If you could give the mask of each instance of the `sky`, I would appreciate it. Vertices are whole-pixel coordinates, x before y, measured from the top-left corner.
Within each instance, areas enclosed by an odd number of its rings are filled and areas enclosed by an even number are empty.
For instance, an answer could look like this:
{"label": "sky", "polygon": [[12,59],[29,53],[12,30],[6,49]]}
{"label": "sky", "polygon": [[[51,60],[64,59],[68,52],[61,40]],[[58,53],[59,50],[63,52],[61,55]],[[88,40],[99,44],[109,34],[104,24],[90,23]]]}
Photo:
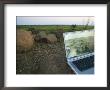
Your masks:
{"label": "sky", "polygon": [[87,24],[87,23],[89,19],[89,25],[94,25],[94,17],[89,17],[91,16],[87,17],[77,17],[67,16],[69,17],[65,16],[17,16],[17,25],[73,25],[71,24],[83,25]]}

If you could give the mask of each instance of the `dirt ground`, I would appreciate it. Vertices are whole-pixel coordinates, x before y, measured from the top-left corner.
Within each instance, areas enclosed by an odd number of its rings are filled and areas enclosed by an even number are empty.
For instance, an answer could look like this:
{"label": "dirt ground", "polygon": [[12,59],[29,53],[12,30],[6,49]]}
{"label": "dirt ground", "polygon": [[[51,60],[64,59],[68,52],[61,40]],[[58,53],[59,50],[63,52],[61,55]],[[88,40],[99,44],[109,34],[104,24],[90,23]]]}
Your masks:
{"label": "dirt ground", "polygon": [[17,53],[16,56],[16,73],[19,74],[74,74],[74,73],[68,65],[66,61],[67,61],[65,56],[66,56],[65,54],[64,43],[62,43],[58,42],[54,44],[44,43],[46,44],[42,43],[37,43],[33,49],[27,52],[23,53]]}

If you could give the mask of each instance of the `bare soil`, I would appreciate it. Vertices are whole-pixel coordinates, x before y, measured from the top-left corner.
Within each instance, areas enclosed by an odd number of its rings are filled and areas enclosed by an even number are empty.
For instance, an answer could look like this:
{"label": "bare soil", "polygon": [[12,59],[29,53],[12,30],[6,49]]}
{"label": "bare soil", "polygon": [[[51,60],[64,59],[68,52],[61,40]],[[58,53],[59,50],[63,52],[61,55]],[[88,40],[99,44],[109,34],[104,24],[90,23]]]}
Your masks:
{"label": "bare soil", "polygon": [[39,43],[35,44],[35,47],[31,50],[27,52],[18,53],[17,51],[16,58],[16,73],[19,74],[74,74],[74,73],[68,65],[67,62],[65,52],[64,43],[62,42],[57,42],[53,44],[45,43]]}

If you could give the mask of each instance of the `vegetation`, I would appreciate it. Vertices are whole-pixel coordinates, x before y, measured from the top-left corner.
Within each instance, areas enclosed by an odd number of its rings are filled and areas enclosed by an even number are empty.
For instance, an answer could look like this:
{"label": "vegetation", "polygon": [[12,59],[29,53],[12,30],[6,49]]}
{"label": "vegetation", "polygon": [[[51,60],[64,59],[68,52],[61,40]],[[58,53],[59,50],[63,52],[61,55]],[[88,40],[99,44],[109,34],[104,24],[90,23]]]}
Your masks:
{"label": "vegetation", "polygon": [[17,28],[21,29],[19,28],[26,30],[40,30],[53,31],[59,30],[66,31],[78,31],[87,30],[94,29],[94,26],[85,25],[87,26],[83,25],[17,25]]}
{"label": "vegetation", "polygon": [[90,52],[94,52],[94,37],[92,36],[88,36],[90,37],[84,37],[78,38],[67,40],[65,42],[68,46],[69,48],[70,46],[71,51],[70,49],[70,53],[75,52],[76,52],[76,55],[81,55],[79,54]]}

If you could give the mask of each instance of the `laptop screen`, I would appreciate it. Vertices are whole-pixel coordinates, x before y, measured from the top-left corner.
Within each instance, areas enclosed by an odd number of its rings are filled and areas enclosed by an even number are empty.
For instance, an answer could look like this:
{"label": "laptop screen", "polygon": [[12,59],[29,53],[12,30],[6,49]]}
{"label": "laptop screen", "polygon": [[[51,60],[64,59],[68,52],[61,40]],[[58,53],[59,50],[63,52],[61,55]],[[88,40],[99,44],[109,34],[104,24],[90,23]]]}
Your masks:
{"label": "laptop screen", "polygon": [[94,30],[84,30],[82,31],[68,32],[63,33],[64,40],[66,53],[66,57],[69,58],[81,55],[86,54],[84,53],[89,53],[94,52]]}

